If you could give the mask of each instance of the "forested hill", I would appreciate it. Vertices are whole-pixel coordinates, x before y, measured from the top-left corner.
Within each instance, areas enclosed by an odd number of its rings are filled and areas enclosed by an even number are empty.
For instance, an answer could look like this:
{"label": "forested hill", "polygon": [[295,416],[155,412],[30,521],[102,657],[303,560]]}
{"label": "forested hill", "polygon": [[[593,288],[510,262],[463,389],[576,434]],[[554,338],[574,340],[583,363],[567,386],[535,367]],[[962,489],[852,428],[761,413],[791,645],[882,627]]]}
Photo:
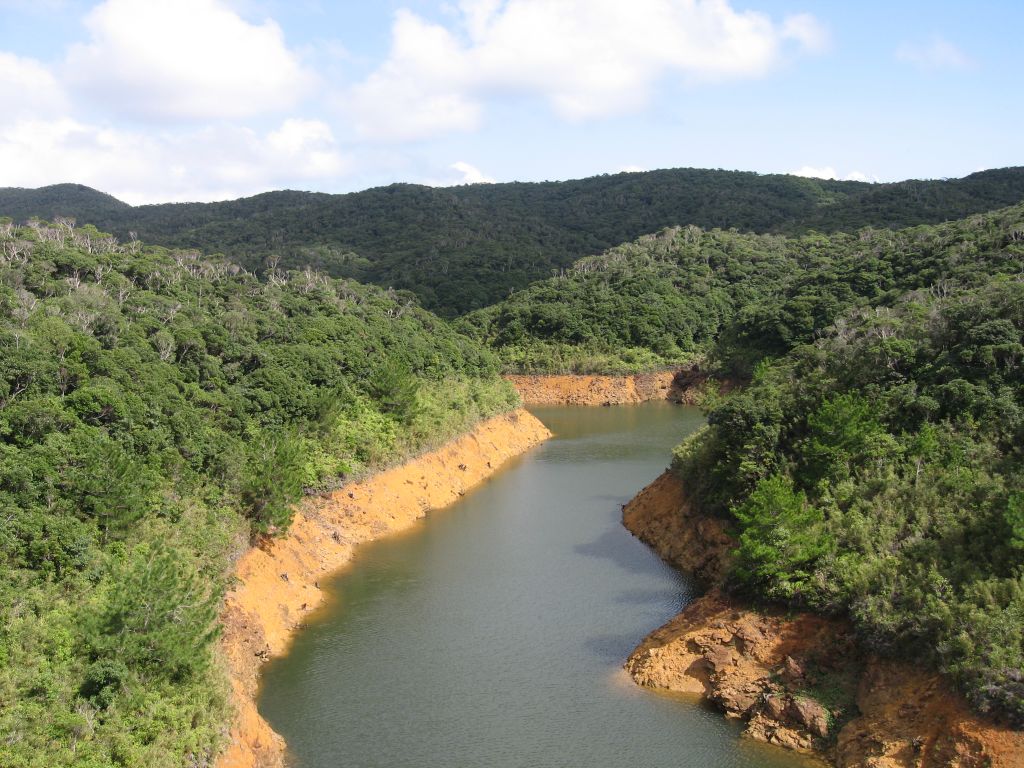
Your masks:
{"label": "forested hill", "polygon": [[75,218],[83,223],[91,223],[110,220],[118,215],[128,215],[133,210],[131,206],[110,195],[80,184],[64,183],[34,189],[0,188],[0,210],[5,211],[1,215],[10,217],[17,222],[22,222],[32,217],[53,218],[62,216]]}
{"label": "forested hill", "polygon": [[[849,617],[867,648],[941,668],[977,708],[1024,729],[1024,365],[1024,285],[1019,276],[1024,247],[1018,247],[1016,273],[985,277],[991,262],[969,273],[974,254],[969,242],[963,258],[965,281],[937,282],[907,294],[890,306],[866,306],[818,328],[815,339],[759,366],[750,384],[709,411],[708,426],[677,448],[674,465],[695,508],[725,517],[739,542],[729,582],[734,589],[761,599]],[[836,698],[838,678],[827,673],[801,693],[848,713],[856,711],[854,698]],[[771,342],[759,350],[762,355],[776,350]]]}
{"label": "forested hill", "polygon": [[727,375],[746,377],[760,358],[783,355],[795,345],[812,341],[817,333],[853,310],[875,306],[894,307],[911,291],[974,287],[998,275],[1015,279],[1024,269],[1024,204],[951,222],[896,230],[865,228],[853,233],[811,233],[800,236],[759,235],[691,227],[671,228],[578,261],[572,268],[457,320],[463,329],[498,350],[508,370],[543,372],[620,372],[648,369],[707,356]]}
{"label": "forested hill", "polygon": [[303,488],[322,489],[463,432],[477,419],[511,408],[518,397],[497,375],[493,355],[400,295],[307,271],[269,270],[260,278],[222,259],[116,242],[90,227],[0,227],[0,763],[6,768],[211,765],[230,721],[226,681],[211,646],[231,553],[247,542],[249,533],[284,527]]}
{"label": "forested hill", "polygon": [[36,190],[0,189],[0,213],[21,222],[29,217],[74,217],[127,240],[131,231],[147,242],[224,253],[251,269],[261,265],[269,255],[280,255],[282,268],[312,266],[330,274],[413,291],[425,306],[449,317],[491,304],[517,289],[571,265],[575,260],[667,226],[684,225],[755,232],[844,231],[866,226],[899,227],[950,220],[1024,201],[1024,167],[979,172],[962,179],[871,184],[717,170],[679,169],[602,176],[567,182],[517,183],[438,188],[401,184],[342,195],[281,191],[229,202],[130,207],[100,193],[70,184]]}

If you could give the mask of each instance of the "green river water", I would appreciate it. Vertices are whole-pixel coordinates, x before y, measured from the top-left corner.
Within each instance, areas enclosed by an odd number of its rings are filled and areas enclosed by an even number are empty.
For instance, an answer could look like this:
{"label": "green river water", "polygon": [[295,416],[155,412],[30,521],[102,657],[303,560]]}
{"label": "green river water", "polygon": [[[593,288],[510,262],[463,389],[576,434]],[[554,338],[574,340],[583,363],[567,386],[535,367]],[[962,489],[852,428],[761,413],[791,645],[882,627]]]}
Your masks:
{"label": "green river water", "polygon": [[468,768],[587,767],[793,768],[810,764],[808,760],[740,737],[739,727],[693,699],[635,687],[621,666],[639,640],[680,610],[696,593],[689,579],[664,564],[620,525],[621,506],[665,468],[671,447],[703,423],[698,410],[656,403],[636,406],[530,409],[556,434],[552,440],[517,459],[454,506],[430,515],[410,532],[361,547],[352,564],[327,586],[330,599],[298,635],[290,653],[266,666],[259,708],[290,746],[292,763],[301,768]]}

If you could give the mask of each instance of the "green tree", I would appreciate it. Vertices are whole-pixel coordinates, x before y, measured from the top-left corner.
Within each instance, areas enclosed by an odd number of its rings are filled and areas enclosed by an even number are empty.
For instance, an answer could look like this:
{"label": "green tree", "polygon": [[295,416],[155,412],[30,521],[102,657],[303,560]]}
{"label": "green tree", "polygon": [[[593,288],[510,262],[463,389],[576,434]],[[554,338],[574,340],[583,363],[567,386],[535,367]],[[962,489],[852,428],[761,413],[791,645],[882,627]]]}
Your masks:
{"label": "green tree", "polygon": [[250,451],[247,473],[243,483],[241,497],[254,532],[265,533],[273,529],[286,530],[292,518],[292,506],[302,495],[302,441],[294,432],[286,430],[275,433],[262,435],[253,445]]}
{"label": "green tree", "polygon": [[770,599],[787,600],[799,597],[812,577],[813,564],[835,546],[823,529],[823,516],[820,510],[809,503],[803,492],[795,490],[790,478],[780,475],[774,475],[761,481],[743,504],[734,509],[733,513],[740,526],[739,546],[736,552],[736,577],[742,584],[763,591]]}
{"label": "green tree", "polygon": [[[91,624],[88,640],[94,659],[103,662],[102,667],[111,678],[121,681],[124,667],[143,671],[145,676],[175,680],[186,679],[204,670],[211,661],[210,646],[219,634],[217,619],[220,593],[217,582],[210,574],[199,572],[176,551],[157,542],[137,545],[109,577],[107,595]],[[96,677],[101,668],[93,666],[89,684],[97,687]]]}

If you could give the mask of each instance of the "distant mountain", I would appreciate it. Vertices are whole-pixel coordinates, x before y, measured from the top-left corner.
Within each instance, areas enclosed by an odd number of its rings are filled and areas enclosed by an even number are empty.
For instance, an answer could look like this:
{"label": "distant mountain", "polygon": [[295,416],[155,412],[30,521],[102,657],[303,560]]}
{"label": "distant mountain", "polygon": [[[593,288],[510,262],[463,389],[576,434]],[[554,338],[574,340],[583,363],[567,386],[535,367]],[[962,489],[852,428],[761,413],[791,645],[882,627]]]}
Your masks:
{"label": "distant mountain", "polygon": [[679,169],[607,175],[566,182],[516,183],[439,188],[400,184],[342,195],[281,191],[228,202],[129,206],[90,188],[67,184],[33,190],[0,189],[0,214],[15,218],[71,216],[124,238],[133,230],[146,242],[223,253],[254,269],[270,255],[280,256],[284,266],[310,265],[329,273],[415,292],[425,306],[445,315],[457,315],[495,302],[534,281],[570,266],[575,260],[667,226],[692,224],[702,227],[791,234],[855,230],[864,226],[898,227],[952,220],[1024,201],[1024,167],[978,172],[962,179],[874,184],[717,170]]}
{"label": "distant mountain", "polygon": [[496,349],[510,373],[626,373],[667,367],[702,358],[734,378],[748,378],[757,362],[765,357],[780,358],[797,345],[808,343],[839,318],[869,307],[896,307],[914,292],[976,288],[994,279],[1011,281],[1024,270],[1024,203],[951,222],[900,229],[785,236],[683,227],[669,228],[583,259],[554,277],[539,281],[495,304],[467,314],[456,321],[457,328]]}
{"label": "distant mountain", "polygon": [[65,183],[35,189],[13,188],[0,188],[0,215],[10,217],[19,222],[35,217],[51,220],[59,216],[73,217],[85,223],[108,221],[119,214],[129,214],[133,207],[110,195],[80,184]]}

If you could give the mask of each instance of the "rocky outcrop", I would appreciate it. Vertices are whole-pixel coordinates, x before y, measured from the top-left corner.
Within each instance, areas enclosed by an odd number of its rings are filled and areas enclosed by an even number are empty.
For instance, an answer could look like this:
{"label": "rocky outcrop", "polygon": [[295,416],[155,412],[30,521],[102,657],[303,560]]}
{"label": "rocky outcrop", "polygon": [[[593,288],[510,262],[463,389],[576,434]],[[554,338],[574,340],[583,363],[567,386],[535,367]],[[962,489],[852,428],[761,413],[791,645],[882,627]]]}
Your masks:
{"label": "rocky outcrop", "polygon": [[[699,694],[729,716],[744,720],[748,734],[763,741],[803,751],[827,750],[837,731],[836,725],[852,715],[861,661],[849,626],[807,613],[790,616],[755,611],[741,607],[715,589],[689,605],[680,615],[647,637],[626,661],[626,669],[640,685]],[[820,702],[826,691],[830,707]]]}
{"label": "rocky outcrop", "polygon": [[911,663],[881,659],[861,649],[848,622],[805,612],[785,612],[751,608],[724,594],[719,587],[733,546],[723,521],[698,513],[687,499],[681,481],[666,472],[623,508],[624,524],[668,561],[702,578],[712,589],[642,641],[624,665],[635,681],[641,685],[700,695],[729,716],[744,720],[747,735],[787,748],[819,754],[841,768],[1021,768],[1024,764],[1024,734],[988,721],[974,713],[941,676]]}
{"label": "rocky outcrop", "polygon": [[276,768],[284,763],[285,743],[258,714],[255,703],[259,669],[264,661],[285,651],[295,630],[301,626],[306,615],[324,600],[319,581],[348,563],[357,545],[408,528],[430,511],[447,506],[499,469],[504,462],[551,436],[548,430],[528,412],[521,410],[480,423],[473,431],[439,449],[359,483],[347,485],[325,497],[309,497],[300,506],[285,537],[265,540],[244,554],[235,566],[237,585],[227,596],[221,618],[224,629],[222,647],[231,679],[237,713],[228,747],[217,762],[217,768]]}
{"label": "rocky outcrop", "polygon": [[687,498],[680,480],[671,471],[666,471],[643,490],[623,508],[623,523],[628,530],[653,549],[666,561],[710,584],[720,582],[728,568],[730,553],[735,544],[727,533],[725,521],[696,512]]}
{"label": "rocky outcrop", "polygon": [[860,714],[839,731],[833,754],[835,764],[841,768],[908,768],[1019,768],[1024,765],[1024,734],[979,717],[940,675],[913,665],[873,657],[869,659],[858,688],[857,703]]}

